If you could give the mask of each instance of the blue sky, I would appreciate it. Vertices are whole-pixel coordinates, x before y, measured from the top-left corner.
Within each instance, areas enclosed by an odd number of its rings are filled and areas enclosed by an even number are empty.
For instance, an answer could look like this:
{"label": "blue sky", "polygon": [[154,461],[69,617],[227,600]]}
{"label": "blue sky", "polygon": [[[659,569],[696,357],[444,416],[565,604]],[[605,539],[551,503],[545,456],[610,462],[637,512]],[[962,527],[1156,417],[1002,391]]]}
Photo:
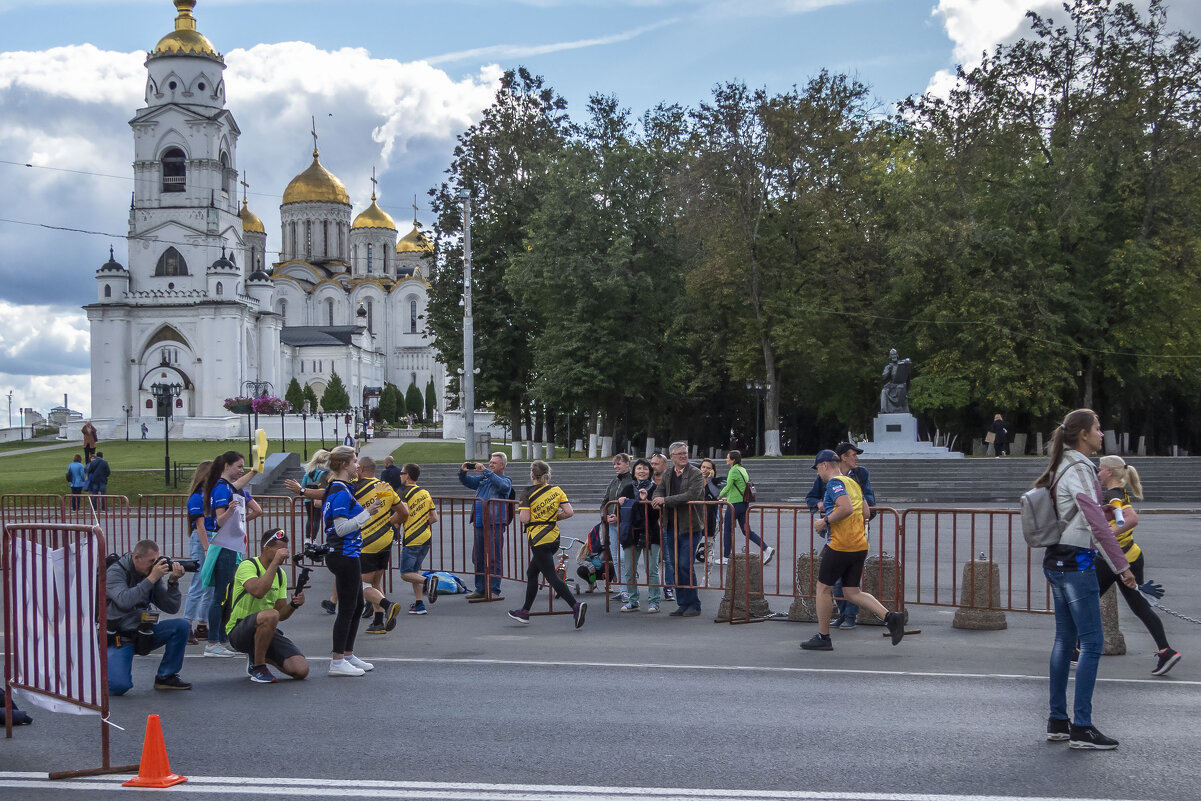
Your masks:
{"label": "blue sky", "polygon": [[[266,223],[269,249],[278,247],[278,201],[287,182],[310,163],[309,117],[317,116],[323,163],[346,183],[357,213],[369,202],[371,169],[380,176],[380,201],[405,234],[415,194],[427,225],[426,191],[443,177],[457,135],[474,122],[490,100],[501,70],[523,64],[563,95],[578,120],[589,94],[613,94],[637,115],[660,102],[696,106],[717,83],[735,80],[781,92],[824,69],[854,75],[871,87],[882,109],[910,94],[945,87],[957,63],[972,63],[982,50],[1022,34],[1026,7],[1062,15],[1057,0],[386,0],[199,0],[195,12],[199,28],[226,57],[227,104],[242,129],[237,159],[251,181],[250,206]],[[88,326],[81,306],[95,298],[94,273],[113,245],[119,262],[128,263],[124,235],[132,172],[132,137],[127,122],[143,103],[144,53],[173,28],[175,10],[170,0],[0,0],[0,360],[0,396],[14,391],[14,404],[46,410],[69,392],[71,407],[90,412]],[[1201,30],[1201,3],[1181,3],[1172,20],[1177,27]],[[95,233],[54,230],[43,226],[67,227]]]}

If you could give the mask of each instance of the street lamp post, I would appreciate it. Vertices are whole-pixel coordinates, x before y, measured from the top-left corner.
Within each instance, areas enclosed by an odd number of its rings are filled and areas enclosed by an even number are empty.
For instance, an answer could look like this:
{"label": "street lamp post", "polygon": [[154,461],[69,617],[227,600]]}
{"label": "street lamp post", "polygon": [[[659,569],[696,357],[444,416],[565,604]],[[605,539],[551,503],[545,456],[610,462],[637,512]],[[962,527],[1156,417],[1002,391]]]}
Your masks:
{"label": "street lamp post", "polygon": [[319,420],[320,429],[321,433],[322,449],[326,449],[326,441],[324,431],[324,412],[319,410],[317,413],[317,416]]}
{"label": "street lamp post", "polygon": [[746,388],[748,392],[754,392],[755,396],[755,413],[756,417],[755,428],[755,455],[761,455],[760,410],[762,403],[764,391],[770,391],[771,387],[771,382],[764,383],[757,380],[746,382]]}
{"label": "street lamp post", "polygon": [[8,399],[8,427],[11,428],[11,413],[13,393],[10,389],[7,397]]}
{"label": "street lamp post", "polygon": [[131,406],[123,405],[122,408],[126,418],[125,433],[125,440],[129,442],[129,430],[130,418],[133,407]]}
{"label": "street lamp post", "polygon": [[474,343],[472,300],[471,266],[470,190],[463,188],[459,192],[459,199],[463,202],[464,225],[463,265],[463,373],[461,390],[464,419],[465,460],[475,459],[474,382]]}
{"label": "street lamp post", "polygon": [[307,464],[308,459],[307,452],[307,418],[310,413],[310,406],[309,401],[305,400],[303,404],[301,412],[302,420],[302,428],[304,460]]}
{"label": "street lamp post", "polygon": [[182,390],[182,385],[178,383],[169,384],[163,383],[156,383],[151,385],[151,391],[156,399],[156,404],[164,422],[164,444],[165,448],[164,465],[164,477],[166,486],[171,484],[169,448],[169,434],[170,422],[173,415],[174,398],[178,397]]}

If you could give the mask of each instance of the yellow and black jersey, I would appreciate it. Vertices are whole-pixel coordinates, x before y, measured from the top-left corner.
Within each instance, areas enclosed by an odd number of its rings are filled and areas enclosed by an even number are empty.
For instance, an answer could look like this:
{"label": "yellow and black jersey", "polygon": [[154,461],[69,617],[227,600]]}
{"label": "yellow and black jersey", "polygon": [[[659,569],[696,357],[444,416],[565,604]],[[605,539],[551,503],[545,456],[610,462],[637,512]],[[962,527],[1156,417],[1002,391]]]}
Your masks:
{"label": "yellow and black jersey", "polygon": [[[1117,542],[1124,553],[1128,562],[1132,563],[1141,556],[1141,549],[1133,539],[1135,528],[1116,535]],[[1123,512],[1133,508],[1129,494],[1124,487],[1104,490],[1103,498],[1109,504],[1116,500],[1120,501]],[[1109,520],[1111,528],[1118,528],[1115,520]]]}
{"label": "yellow and black jersey", "polygon": [[529,522],[525,525],[525,530],[532,546],[553,544],[559,537],[559,529],[557,523],[557,513],[560,506],[569,502],[565,494],[559,487],[547,484],[530,487],[518,503],[518,510],[529,509]]}
{"label": "yellow and black jersey", "polygon": [[430,514],[434,507],[432,499],[428,491],[416,485],[410,485],[403,488],[404,492],[403,499],[409,509],[409,515],[404,525],[403,546],[419,546],[428,543],[431,538]]}
{"label": "yellow and black jersey", "polygon": [[388,484],[375,478],[363,478],[356,481],[352,486],[354,497],[361,506],[365,507],[377,496],[383,501],[380,509],[360,529],[362,540],[362,553],[379,553],[390,547],[394,539],[395,532],[390,520],[394,508],[402,500]]}

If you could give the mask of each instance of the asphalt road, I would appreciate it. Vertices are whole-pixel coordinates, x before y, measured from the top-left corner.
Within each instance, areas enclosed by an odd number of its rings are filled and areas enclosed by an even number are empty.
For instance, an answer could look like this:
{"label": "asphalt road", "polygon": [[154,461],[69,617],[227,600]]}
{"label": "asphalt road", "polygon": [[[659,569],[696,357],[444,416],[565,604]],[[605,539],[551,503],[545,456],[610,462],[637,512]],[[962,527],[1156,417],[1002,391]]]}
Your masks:
{"label": "asphalt road", "polygon": [[[1167,678],[1151,678],[1153,643],[1121,604],[1128,655],[1103,658],[1094,721],[1123,744],[1115,753],[1077,752],[1045,741],[1046,667],[1054,622],[1044,615],[1010,614],[1006,631],[974,632],[951,628],[952,608],[911,606],[911,627],[922,631],[893,648],[876,627],[836,633],[833,653],[802,652],[797,646],[816,626],[778,621],[736,626],[711,623],[721,591],[704,591],[704,617],[687,619],[603,611],[603,595],[592,595],[587,626],[575,632],[568,616],[537,617],[526,627],[507,619],[503,610],[518,606],[519,584],[506,581],[507,601],[473,605],[445,596],[423,617],[403,615],[395,632],[382,636],[360,635],[356,652],[377,666],[361,679],[327,678],[330,618],[315,603],[330,589],[328,574],[318,570],[308,605],[283,627],[313,660],[310,680],[254,686],[245,676],[245,660],[204,658],[192,647],[182,675],[196,686],[191,692],[157,692],[150,688],[158,656],[135,659],[135,689],[111,702],[113,764],[138,762],[147,714],[160,714],[172,768],[192,780],[168,791],[178,797],[480,799],[888,799],[953,798],[1196,799],[1201,781],[1196,723],[1201,717],[1201,626],[1167,617],[1168,636],[1186,658]],[[113,778],[49,783],[45,772],[100,765],[98,720],[31,710],[36,722],[0,744],[0,798],[97,798],[123,790]],[[1189,579],[1197,554],[1192,518],[1150,518],[1140,527],[1152,573],[1166,584],[1174,607],[1201,618],[1201,591]],[[784,599],[772,598],[773,609],[786,610]]]}

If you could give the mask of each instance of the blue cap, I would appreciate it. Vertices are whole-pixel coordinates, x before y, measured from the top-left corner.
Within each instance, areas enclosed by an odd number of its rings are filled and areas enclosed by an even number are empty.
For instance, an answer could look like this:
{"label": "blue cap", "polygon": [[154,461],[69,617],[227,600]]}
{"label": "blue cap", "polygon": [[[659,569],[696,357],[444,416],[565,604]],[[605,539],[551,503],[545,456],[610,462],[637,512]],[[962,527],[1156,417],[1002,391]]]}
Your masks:
{"label": "blue cap", "polygon": [[823,449],[817,453],[814,463],[811,468],[812,469],[816,470],[818,464],[828,462],[838,463],[841,461],[839,456],[833,450],[827,449]]}

